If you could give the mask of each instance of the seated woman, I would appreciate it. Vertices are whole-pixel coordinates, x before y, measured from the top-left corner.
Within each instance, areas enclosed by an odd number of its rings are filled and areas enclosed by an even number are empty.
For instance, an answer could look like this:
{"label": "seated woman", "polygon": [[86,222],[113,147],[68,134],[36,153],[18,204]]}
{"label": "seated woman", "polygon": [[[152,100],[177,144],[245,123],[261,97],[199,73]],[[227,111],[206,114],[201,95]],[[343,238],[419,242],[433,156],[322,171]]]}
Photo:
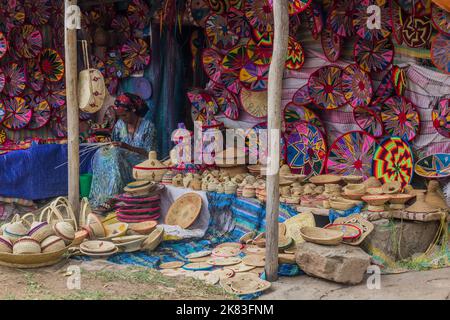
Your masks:
{"label": "seated woman", "polygon": [[138,96],[126,93],[117,97],[113,108],[116,114],[119,119],[114,126],[112,134],[112,145],[99,149],[94,156],[93,161],[93,178],[89,200],[92,207],[102,211],[109,208],[108,202],[113,196],[122,193],[125,186],[133,180],[132,173],[132,167],[144,161],[148,158],[148,152],[155,149],[156,145],[156,133],[153,123],[144,117],[148,110],[145,102]]}

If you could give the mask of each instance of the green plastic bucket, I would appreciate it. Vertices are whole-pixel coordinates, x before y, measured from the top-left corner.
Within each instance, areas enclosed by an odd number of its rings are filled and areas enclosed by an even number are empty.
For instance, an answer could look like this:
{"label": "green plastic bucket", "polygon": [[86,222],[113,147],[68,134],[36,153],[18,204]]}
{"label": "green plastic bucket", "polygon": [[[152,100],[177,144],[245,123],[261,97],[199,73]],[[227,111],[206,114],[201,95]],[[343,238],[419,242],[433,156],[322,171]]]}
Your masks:
{"label": "green plastic bucket", "polygon": [[89,197],[92,181],[92,174],[86,173],[88,174],[81,174],[80,177],[80,196],[81,198],[85,197]]}

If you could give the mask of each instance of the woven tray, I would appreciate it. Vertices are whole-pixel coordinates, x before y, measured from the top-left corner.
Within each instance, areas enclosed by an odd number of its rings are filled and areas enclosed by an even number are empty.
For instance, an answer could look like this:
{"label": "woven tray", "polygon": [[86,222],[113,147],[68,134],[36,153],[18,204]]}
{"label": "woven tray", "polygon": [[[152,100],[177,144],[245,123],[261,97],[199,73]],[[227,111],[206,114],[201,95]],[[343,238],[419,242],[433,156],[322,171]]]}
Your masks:
{"label": "woven tray", "polygon": [[20,254],[0,253],[0,265],[9,267],[26,269],[27,268],[36,268],[54,265],[59,262],[63,259],[63,255],[67,252],[68,247],[67,247],[58,251],[48,253],[30,254]]}
{"label": "woven tray", "polygon": [[185,229],[189,228],[196,220],[201,212],[202,204],[202,197],[195,193],[187,193],[176,200],[171,206],[168,211],[167,215],[165,219],[165,224],[172,225],[177,225]]}

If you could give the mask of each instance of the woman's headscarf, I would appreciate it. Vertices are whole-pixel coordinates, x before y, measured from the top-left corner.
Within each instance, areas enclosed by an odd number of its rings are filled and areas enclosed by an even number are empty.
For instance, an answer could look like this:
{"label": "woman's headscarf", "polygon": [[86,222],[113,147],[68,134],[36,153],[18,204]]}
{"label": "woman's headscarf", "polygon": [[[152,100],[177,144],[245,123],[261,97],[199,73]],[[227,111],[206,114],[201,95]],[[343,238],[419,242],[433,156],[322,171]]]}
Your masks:
{"label": "woman's headscarf", "polygon": [[116,98],[115,103],[114,103],[116,107],[121,107],[131,111],[134,109],[136,109],[135,113],[139,116],[142,117],[147,113],[148,109],[147,105],[143,99],[137,95],[129,93],[123,93]]}

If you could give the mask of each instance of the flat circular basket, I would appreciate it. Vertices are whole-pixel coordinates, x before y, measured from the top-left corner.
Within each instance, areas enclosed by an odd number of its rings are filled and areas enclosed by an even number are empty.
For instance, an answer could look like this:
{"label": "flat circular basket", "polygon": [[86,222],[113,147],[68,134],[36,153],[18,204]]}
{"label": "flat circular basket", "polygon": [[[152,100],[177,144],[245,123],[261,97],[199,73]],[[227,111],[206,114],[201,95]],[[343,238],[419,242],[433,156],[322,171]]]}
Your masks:
{"label": "flat circular basket", "polygon": [[226,117],[233,120],[237,120],[240,114],[239,109],[240,104],[237,96],[224,88],[224,87],[215,84],[207,90],[210,91],[218,105],[220,109]]}
{"label": "flat circular basket", "polygon": [[26,85],[26,76],[25,71],[23,67],[16,63],[9,63],[3,67],[3,71],[5,78],[4,93],[11,97],[20,96],[24,92]]}
{"label": "flat circular basket", "polygon": [[405,92],[407,83],[407,78],[405,69],[402,68],[398,66],[394,65],[392,68],[392,80],[394,85],[395,91],[398,96],[403,96]]}
{"label": "flat circular basket", "polygon": [[[319,37],[325,24],[323,16],[322,8],[321,4],[316,3],[311,1],[311,4],[304,12],[301,16],[302,20],[306,20],[307,26],[311,33],[314,40],[317,40]],[[295,24],[298,26],[298,23]]]}
{"label": "flat circular basket", "polygon": [[[234,9],[227,12],[228,27],[231,31],[232,33],[237,35],[241,38],[250,38],[252,34],[252,29],[245,16],[245,13],[240,10]],[[242,3],[244,2],[239,0],[237,0]]]}
{"label": "flat circular basket", "polygon": [[336,66],[326,66],[317,70],[310,76],[308,84],[309,90],[309,94],[313,103],[318,107],[322,109],[337,109],[345,104],[345,99],[342,90],[342,69]]}
{"label": "flat circular basket", "polygon": [[450,12],[447,11],[435,4],[432,4],[432,10],[431,15],[432,21],[435,27],[439,32],[448,36],[450,36]]}
{"label": "flat circular basket", "polygon": [[354,4],[354,0],[342,0],[340,1],[333,1],[333,5],[329,14],[327,18],[327,23],[330,27],[333,32],[341,37],[348,37],[354,34],[353,16]]}
{"label": "flat circular basket", "polygon": [[246,47],[248,57],[254,64],[261,65],[268,65],[272,62],[271,61],[273,50],[273,48],[270,44],[269,46],[262,44],[258,44],[252,39],[250,39],[247,44]]}
{"label": "flat circular basket", "polygon": [[370,177],[372,173],[372,161],[376,148],[377,143],[375,139],[364,131],[352,131],[341,136],[334,141],[329,150],[326,165],[326,172],[341,175],[355,175],[362,176],[365,178]]}
{"label": "flat circular basket", "polygon": [[253,294],[267,290],[271,287],[271,283],[267,281],[260,279],[257,274],[246,272],[241,272],[230,278],[225,278],[220,280],[220,284],[222,288],[226,291],[231,294],[238,295],[244,295]]}
{"label": "flat circular basket", "polygon": [[362,106],[366,106],[370,104],[373,94],[372,81],[369,74],[364,71],[356,64],[352,64],[343,69],[342,76],[342,91],[347,102],[349,104],[354,108]]}
{"label": "flat circular basket", "polygon": [[64,62],[62,58],[59,53],[55,50],[49,48],[42,51],[40,55],[40,67],[43,74],[46,80],[51,82],[55,82],[59,81],[63,78],[64,74]]}
{"label": "flat circular basket", "polygon": [[302,227],[300,231],[302,238],[306,241],[318,244],[327,245],[337,245],[341,243],[344,235],[343,232],[339,231],[315,227]]}
{"label": "flat circular basket", "polygon": [[426,47],[430,40],[432,33],[433,29],[432,24],[430,18],[425,16],[419,17],[409,16],[405,21],[403,25],[402,34],[403,40],[406,45],[412,48],[417,48]]}
{"label": "flat circular basket", "polygon": [[387,99],[395,94],[395,90],[393,81],[392,80],[392,69],[385,74],[375,92],[374,96],[372,100],[371,107],[375,109],[377,112],[381,111],[381,103],[385,101]]}
{"label": "flat circular basket", "polygon": [[53,109],[52,114],[52,116],[50,122],[50,128],[53,134],[58,138],[65,138],[67,135],[67,114],[66,109],[65,107],[61,107],[58,109]]}
{"label": "flat circular basket", "polygon": [[447,138],[450,138],[450,98],[442,98],[433,108],[432,113],[432,117],[433,125],[437,132],[441,135]]}
{"label": "flat circular basket", "polygon": [[323,51],[327,59],[331,62],[336,62],[339,58],[341,54],[341,50],[343,41],[341,37],[332,31],[329,26],[325,26],[322,30],[321,35],[321,42]]}
{"label": "flat circular basket", "polygon": [[243,108],[247,113],[256,118],[265,118],[267,115],[267,107],[268,109],[267,100],[267,91],[262,91],[258,92],[252,91],[242,88],[240,94],[240,98],[241,104]]}
{"label": "flat circular basket", "polygon": [[172,225],[177,225],[185,229],[189,228],[196,220],[201,212],[202,204],[202,197],[195,193],[187,193],[176,200],[170,207],[168,211],[167,215],[165,219],[165,224]]}
{"label": "flat circular basket", "polygon": [[404,15],[401,8],[400,7],[397,3],[396,1],[390,1],[390,12],[392,24],[392,33],[395,39],[398,44],[402,44],[403,42],[402,32],[402,28],[404,21]]}
{"label": "flat circular basket", "polygon": [[67,247],[58,251],[48,253],[32,254],[20,254],[0,253],[0,265],[9,267],[26,269],[27,268],[36,268],[48,266],[53,265],[61,261],[64,257],[64,255],[67,251],[69,247]]}
{"label": "flat circular basket", "polygon": [[28,59],[27,62],[27,67],[28,83],[31,88],[35,91],[37,92],[41,91],[44,85],[45,79],[43,74],[38,63],[35,59]]}
{"label": "flat circular basket", "polygon": [[381,116],[385,131],[392,136],[398,136],[407,141],[412,141],[420,131],[420,116],[415,106],[410,101],[403,97],[398,96],[389,97],[382,105]]}
{"label": "flat circular basket", "polygon": [[121,47],[121,54],[125,67],[127,68],[132,72],[139,71],[143,70],[150,64],[151,58],[150,50],[147,42],[141,39],[135,39],[129,40]]}
{"label": "flat circular basket", "polygon": [[240,94],[240,93],[242,89],[242,85],[240,81],[239,80],[239,71],[237,70],[226,70],[226,72],[222,72],[220,76],[220,80],[225,87],[226,89],[235,94]]}
{"label": "flat circular basket", "polygon": [[288,55],[286,60],[285,65],[287,69],[296,71],[300,70],[303,66],[305,61],[304,52],[302,45],[292,37],[289,37],[288,46]]}
{"label": "flat circular basket", "polygon": [[268,84],[269,65],[260,65],[254,64],[251,60],[244,65],[240,71],[239,78],[243,87],[249,90],[254,91],[266,91]]}
{"label": "flat circular basket", "polygon": [[308,86],[309,85],[305,84],[296,91],[292,99],[292,103],[299,106],[305,106],[311,103],[311,99],[309,95],[309,91]]}
{"label": "flat circular basket", "polygon": [[356,239],[360,237],[362,233],[361,229],[355,225],[349,224],[329,224],[325,226],[324,227],[324,228],[330,230],[334,230],[342,232],[344,234],[343,239],[344,240],[351,240]]}
{"label": "flat circular basket", "polygon": [[353,116],[355,121],[361,129],[370,135],[377,138],[382,136],[384,132],[383,124],[379,116],[375,112],[370,109],[366,107],[357,107],[353,109]]}
{"label": "flat circular basket", "polygon": [[237,44],[240,39],[240,37],[232,32],[228,27],[228,21],[227,16],[213,13],[206,19],[206,23],[205,32],[210,44],[214,47],[222,51],[226,51],[232,48]]}
{"label": "flat circular basket", "polygon": [[[391,33],[392,29],[390,11],[389,1],[371,0],[362,0],[357,2],[356,1],[353,16],[353,21],[356,33],[360,38],[371,41],[374,40],[380,40],[389,37]],[[373,11],[367,9],[371,6],[375,6],[379,8],[380,12],[380,26],[372,27],[370,24],[373,15]]]}
{"label": "flat circular basket", "polygon": [[415,173],[421,177],[430,178],[445,178],[450,177],[450,154],[440,153],[439,154],[435,154],[424,157],[419,160],[415,165]]}
{"label": "flat circular basket", "polygon": [[450,74],[450,60],[448,56],[448,52],[450,51],[450,37],[443,34],[437,34],[434,38],[432,42],[431,49],[431,56],[433,64],[440,70],[445,73]]}
{"label": "flat circular basket", "polygon": [[29,104],[32,110],[32,116],[27,128],[33,130],[35,130],[44,127],[49,121],[51,117],[51,107],[47,101],[38,96],[31,96],[30,99]]}
{"label": "flat circular basket", "polygon": [[256,40],[260,41],[264,36],[273,32],[273,13],[268,0],[246,0],[245,3],[244,11],[248,21],[253,28],[253,33]]}
{"label": "flat circular basket", "polygon": [[386,38],[381,40],[370,41],[360,38],[355,42],[354,47],[354,54],[355,60],[362,69],[367,72],[379,72],[387,69],[392,63],[394,56],[394,46],[390,38]]}
{"label": "flat circular basket", "polygon": [[142,0],[132,0],[127,9],[127,14],[130,25],[136,29],[143,29],[148,26],[151,21],[151,14],[150,9],[146,1]]}
{"label": "flat circular basket", "polygon": [[212,81],[217,84],[221,84],[220,77],[222,68],[221,63],[223,59],[222,54],[211,48],[208,48],[202,51],[202,62],[203,68],[205,72]]}
{"label": "flat circular basket", "polygon": [[15,49],[19,54],[22,58],[31,59],[37,57],[40,53],[42,49],[43,43],[43,38],[41,32],[33,25],[28,24],[17,28],[17,32],[14,32],[14,36],[12,40]]}
{"label": "flat circular basket", "polygon": [[66,99],[66,94],[64,82],[58,82],[56,83],[49,83],[43,87],[42,92],[42,94],[43,98],[47,100],[47,101],[53,109],[58,109],[63,106],[65,105]]}
{"label": "flat circular basket", "polygon": [[311,110],[304,106],[300,106],[293,103],[288,103],[284,109],[284,113],[285,129],[292,123],[299,121],[304,121],[312,124],[318,128],[325,136],[325,128],[322,122],[318,116]]}
{"label": "flat circular basket", "polygon": [[27,104],[25,99],[20,97],[16,97],[7,100],[4,102],[6,111],[6,114],[2,123],[5,128],[12,130],[17,130],[25,128],[31,120],[32,114],[32,110],[29,104]]}

